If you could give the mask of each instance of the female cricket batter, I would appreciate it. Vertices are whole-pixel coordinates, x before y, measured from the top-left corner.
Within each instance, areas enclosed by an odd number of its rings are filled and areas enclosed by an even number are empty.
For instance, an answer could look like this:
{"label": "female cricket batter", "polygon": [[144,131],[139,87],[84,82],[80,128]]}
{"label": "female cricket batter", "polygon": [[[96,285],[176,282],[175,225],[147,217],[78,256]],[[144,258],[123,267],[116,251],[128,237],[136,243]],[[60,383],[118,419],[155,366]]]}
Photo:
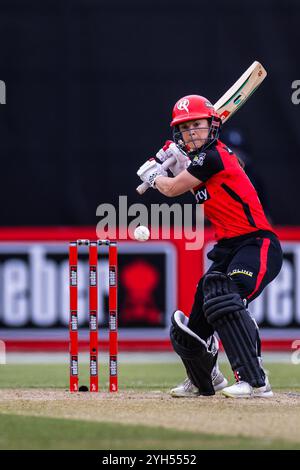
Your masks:
{"label": "female cricket batter", "polygon": [[[170,335],[173,347],[182,360],[187,372],[187,379],[171,391],[172,396],[193,397],[197,395],[214,395],[218,389],[226,396],[235,398],[252,397],[269,397],[273,395],[269,381],[262,367],[259,332],[256,323],[247,310],[248,303],[255,299],[278,274],[282,264],[282,252],[278,239],[266,218],[256,192],[235,154],[218,139],[221,126],[221,119],[207,98],[196,95],[182,97],[174,106],[172,123],[174,143],[170,141],[156,154],[161,163],[172,156],[177,159],[170,169],[175,177],[168,177],[161,164],[150,158],[137,172],[140,179],[170,198],[192,190],[197,204],[204,204],[205,214],[214,226],[217,243],[207,256],[214,263],[200,280],[197,287],[193,306],[189,317],[179,310],[173,314]],[[217,366],[218,342],[214,332],[220,337],[237,382],[230,387]]]}

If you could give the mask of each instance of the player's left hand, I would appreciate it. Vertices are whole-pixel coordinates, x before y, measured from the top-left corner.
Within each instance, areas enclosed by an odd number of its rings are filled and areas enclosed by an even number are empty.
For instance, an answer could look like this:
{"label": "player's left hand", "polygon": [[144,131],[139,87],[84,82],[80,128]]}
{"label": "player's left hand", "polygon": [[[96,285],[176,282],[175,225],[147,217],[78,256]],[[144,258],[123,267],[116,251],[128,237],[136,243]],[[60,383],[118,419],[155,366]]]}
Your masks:
{"label": "player's left hand", "polygon": [[162,169],[162,165],[156,162],[154,158],[151,158],[141,166],[137,172],[137,174],[141,179],[143,182],[147,182],[152,188],[154,188],[155,180],[158,176],[168,176],[166,171]]}

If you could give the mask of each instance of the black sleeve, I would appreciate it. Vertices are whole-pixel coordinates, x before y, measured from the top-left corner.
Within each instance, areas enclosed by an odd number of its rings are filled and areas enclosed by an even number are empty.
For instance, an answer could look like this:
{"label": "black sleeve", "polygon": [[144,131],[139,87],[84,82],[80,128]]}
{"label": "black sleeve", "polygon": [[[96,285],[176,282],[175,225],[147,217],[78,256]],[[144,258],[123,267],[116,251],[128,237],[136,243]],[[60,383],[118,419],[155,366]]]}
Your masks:
{"label": "black sleeve", "polygon": [[201,153],[193,159],[187,170],[191,175],[203,182],[205,182],[215,174],[223,170],[224,170],[224,165],[222,161],[221,157],[218,151],[214,148],[215,149],[209,149],[205,152]]}

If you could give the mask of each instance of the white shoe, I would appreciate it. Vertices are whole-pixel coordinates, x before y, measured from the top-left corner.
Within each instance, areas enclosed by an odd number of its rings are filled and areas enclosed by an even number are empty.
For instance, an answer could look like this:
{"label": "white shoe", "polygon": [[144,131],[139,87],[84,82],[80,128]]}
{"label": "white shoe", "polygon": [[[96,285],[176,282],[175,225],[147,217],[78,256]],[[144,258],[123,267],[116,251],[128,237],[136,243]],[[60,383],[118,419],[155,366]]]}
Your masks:
{"label": "white shoe", "polygon": [[218,364],[217,363],[212,372],[212,381],[215,392],[216,392],[223,390],[226,386],[227,388],[228,383],[227,379],[224,376],[220,370],[218,366]]}
{"label": "white shoe", "polygon": [[172,389],[171,389],[170,393],[172,397],[195,397],[199,396],[199,390],[192,382],[189,378],[186,378],[183,382],[176,387]]}
{"label": "white shoe", "polygon": [[[199,390],[192,382],[189,378],[186,378],[183,383],[180,384],[176,387],[171,390],[170,393],[172,397],[196,397],[200,395]],[[223,375],[218,368],[214,368],[212,375],[212,380],[215,392],[220,391],[228,385],[228,381]]]}
{"label": "white shoe", "polygon": [[222,390],[222,394],[227,397],[234,398],[257,398],[255,397],[264,398],[268,398],[274,396],[268,379],[266,376],[265,384],[264,386],[255,388],[248,383],[243,381],[240,381],[233,385],[228,387],[226,387]]}

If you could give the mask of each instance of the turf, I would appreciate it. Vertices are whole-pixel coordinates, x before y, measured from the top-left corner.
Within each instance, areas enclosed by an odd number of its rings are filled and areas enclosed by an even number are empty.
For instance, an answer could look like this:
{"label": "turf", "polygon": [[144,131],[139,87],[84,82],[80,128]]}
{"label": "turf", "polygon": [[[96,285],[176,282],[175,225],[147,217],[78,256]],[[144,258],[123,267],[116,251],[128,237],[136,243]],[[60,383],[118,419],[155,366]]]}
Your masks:
{"label": "turf", "polygon": [[[0,366],[0,388],[59,388],[64,389],[68,388],[68,367],[63,364],[23,364],[21,365],[13,364]],[[177,363],[165,364],[148,364],[122,364],[119,368],[119,383],[120,389],[126,390],[130,389],[137,390],[161,390],[166,391],[181,381],[186,376],[182,365]],[[300,391],[300,365],[270,363],[265,365],[274,390],[283,390],[287,389],[295,391]],[[108,369],[105,365],[100,368],[100,387],[105,390],[108,386]],[[80,372],[81,384],[88,384],[89,380],[87,364],[82,364]],[[231,381],[234,382],[229,366],[221,365],[222,370]]]}
{"label": "turf", "polygon": [[299,445],[267,439],[254,439],[242,437],[219,436],[197,433],[183,432],[155,427],[86,422],[77,420],[71,421],[59,419],[8,415],[2,415],[0,422],[0,449],[15,450],[34,450],[45,449],[52,450],[73,449],[79,450],[104,449],[117,450],[139,449],[143,450],[148,449],[190,449],[246,449],[300,449]]}
{"label": "turf", "polygon": [[[56,417],[24,416],[13,415],[11,410],[5,410],[5,403],[0,416],[0,449],[192,449],[300,449],[300,444],[278,439],[223,435],[207,434],[169,429],[157,426],[148,426],[79,420],[61,419]],[[0,388],[5,389],[68,389],[68,367],[63,364],[13,364],[0,366]],[[146,391],[166,391],[182,380],[185,375],[182,364],[159,364],[122,364],[119,369],[119,385],[121,390]],[[300,367],[292,364],[265,364],[274,390],[281,391],[287,390],[296,393],[300,391]],[[101,365],[100,376],[100,389],[107,390],[108,368]],[[81,384],[88,384],[88,365],[84,363],[81,367]],[[229,368],[223,364],[222,371],[233,381]],[[173,406],[176,407],[176,399]]]}

